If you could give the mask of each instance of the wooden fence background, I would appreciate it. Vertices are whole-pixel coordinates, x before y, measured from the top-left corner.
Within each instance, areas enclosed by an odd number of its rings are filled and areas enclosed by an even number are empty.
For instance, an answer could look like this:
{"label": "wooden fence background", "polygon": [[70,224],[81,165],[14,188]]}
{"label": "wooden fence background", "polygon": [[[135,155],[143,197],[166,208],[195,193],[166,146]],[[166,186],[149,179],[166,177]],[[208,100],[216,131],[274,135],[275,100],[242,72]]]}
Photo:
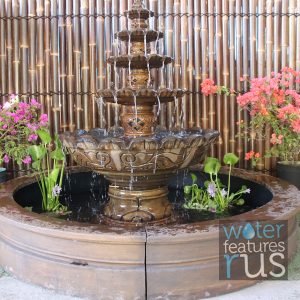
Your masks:
{"label": "wooden fence background", "polygon": [[[208,77],[213,78],[217,83],[242,91],[247,90],[247,84],[239,81],[242,75],[246,78],[269,75],[273,71],[278,71],[285,66],[290,66],[300,71],[300,1],[296,0],[146,0],[146,5],[156,13],[155,17],[149,22],[152,28],[164,31],[165,39],[159,45],[159,51],[175,58],[175,64],[164,71],[157,71],[159,85],[182,87],[190,91],[189,95],[185,97],[180,108],[184,115],[184,127],[200,126],[206,128],[215,128],[221,132],[219,143],[212,150],[212,154],[220,157],[226,152],[236,152],[242,157],[240,167],[244,166],[244,153],[253,149],[260,152],[269,147],[268,139],[269,131],[263,138],[254,140],[250,133],[249,140],[235,137],[240,130],[236,122],[242,119],[247,123],[249,118],[247,112],[238,110],[235,97],[231,96],[204,97],[199,93],[201,80]],[[105,109],[96,105],[95,96],[96,90],[109,87],[111,72],[106,63],[106,58],[118,51],[113,36],[114,32],[127,28],[128,24],[123,12],[131,7],[133,1],[109,0],[0,0],[0,95],[3,102],[10,93],[20,94],[22,98],[34,97],[43,103],[43,108],[51,117],[51,126],[54,131],[73,130],[77,128],[89,129],[93,127],[114,126],[114,107],[107,105]],[[162,107],[159,122],[164,126],[169,126],[174,108],[172,103]],[[271,160],[261,161],[260,167],[271,168]]]}

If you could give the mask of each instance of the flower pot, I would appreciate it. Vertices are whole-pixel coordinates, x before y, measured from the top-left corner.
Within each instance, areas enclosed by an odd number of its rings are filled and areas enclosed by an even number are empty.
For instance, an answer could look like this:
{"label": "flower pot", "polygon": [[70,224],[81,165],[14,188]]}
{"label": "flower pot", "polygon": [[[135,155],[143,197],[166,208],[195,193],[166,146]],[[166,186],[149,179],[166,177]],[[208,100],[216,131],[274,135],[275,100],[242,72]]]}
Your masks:
{"label": "flower pot", "polygon": [[0,170],[0,183],[5,182],[7,178],[7,173],[6,168],[1,167]]}
{"label": "flower pot", "polygon": [[277,177],[287,181],[292,184],[296,186],[299,190],[300,188],[300,161],[292,163],[293,162],[277,162]]}

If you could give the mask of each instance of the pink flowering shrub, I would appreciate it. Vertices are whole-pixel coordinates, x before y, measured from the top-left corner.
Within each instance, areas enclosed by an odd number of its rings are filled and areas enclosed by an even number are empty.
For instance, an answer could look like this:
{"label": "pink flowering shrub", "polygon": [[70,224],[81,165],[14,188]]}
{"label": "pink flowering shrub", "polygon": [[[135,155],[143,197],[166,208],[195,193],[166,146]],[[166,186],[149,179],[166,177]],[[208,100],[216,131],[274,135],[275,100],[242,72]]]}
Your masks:
{"label": "pink flowering shrub", "polygon": [[252,117],[251,124],[256,132],[263,132],[268,125],[272,131],[270,142],[272,146],[270,151],[265,155],[279,157],[280,160],[289,161],[295,160],[300,152],[300,96],[294,88],[297,83],[300,84],[300,73],[290,68],[284,68],[278,73],[272,73],[271,77],[255,78],[250,81],[250,91],[237,97],[237,102],[241,108],[248,108]]}
{"label": "pink flowering shrub", "polygon": [[[242,108],[246,108],[250,111],[251,119],[251,126],[253,131],[263,136],[267,126],[271,128],[272,134],[270,140],[272,146],[270,150],[265,156],[272,156],[277,157],[281,160],[286,161],[292,161],[297,158],[300,151],[300,95],[295,89],[296,84],[300,84],[300,73],[290,68],[284,68],[278,73],[272,72],[271,77],[254,78],[250,80],[250,88],[249,92],[237,96],[237,103]],[[206,95],[217,93],[224,93],[229,94],[235,92],[224,87],[216,86],[212,80],[207,79],[201,84],[202,92]],[[246,154],[246,160],[254,158],[259,160],[259,156],[252,151]],[[242,120],[239,125],[244,128],[245,126]]]}
{"label": "pink flowering shrub", "polygon": [[46,129],[48,126],[48,118],[46,114],[41,114],[41,104],[34,99],[30,99],[29,103],[19,101],[18,97],[12,95],[9,101],[0,106],[0,163],[4,162],[7,163],[13,158],[19,164],[30,164],[32,161],[28,151],[28,146],[35,144],[38,138],[37,130],[42,129]]}

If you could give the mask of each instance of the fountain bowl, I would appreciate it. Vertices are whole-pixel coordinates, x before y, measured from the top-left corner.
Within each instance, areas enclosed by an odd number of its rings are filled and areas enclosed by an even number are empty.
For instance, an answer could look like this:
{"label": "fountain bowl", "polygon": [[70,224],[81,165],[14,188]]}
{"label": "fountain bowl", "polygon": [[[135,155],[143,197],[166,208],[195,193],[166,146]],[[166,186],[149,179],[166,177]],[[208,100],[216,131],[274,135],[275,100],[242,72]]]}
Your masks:
{"label": "fountain bowl", "polygon": [[[173,224],[141,227],[111,226],[104,224],[94,224],[63,220],[28,211],[17,203],[27,206],[33,201],[37,201],[38,191],[34,177],[26,176],[12,180],[0,186],[0,265],[9,273],[24,281],[45,287],[61,293],[92,299],[152,299],[163,298],[186,299],[199,299],[238,290],[255,283],[255,281],[239,280],[229,281],[219,280],[218,220],[211,220],[186,224]],[[300,196],[297,188],[272,176],[241,170],[234,170],[234,174],[240,181],[247,180],[252,183],[252,189],[256,192],[253,201],[259,199],[266,204],[245,213],[231,217],[231,220],[287,220],[289,225],[288,236],[288,243],[289,258],[291,258],[296,248],[297,223],[296,216],[300,206]],[[76,167],[70,170],[75,177],[69,189],[76,193],[90,188],[91,173],[85,169]],[[271,195],[271,199],[265,199]]]}

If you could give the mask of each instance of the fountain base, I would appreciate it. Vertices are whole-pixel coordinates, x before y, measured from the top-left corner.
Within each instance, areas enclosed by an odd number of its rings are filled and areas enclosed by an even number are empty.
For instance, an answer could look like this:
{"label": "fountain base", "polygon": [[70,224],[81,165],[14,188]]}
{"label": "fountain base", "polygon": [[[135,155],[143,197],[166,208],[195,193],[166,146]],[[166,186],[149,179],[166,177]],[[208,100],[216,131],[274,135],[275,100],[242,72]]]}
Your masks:
{"label": "fountain base", "polygon": [[172,206],[168,199],[168,189],[166,186],[154,189],[146,190],[128,190],[120,188],[116,186],[110,185],[108,193],[110,199],[105,208],[104,214],[109,220],[109,222],[113,222],[114,220],[128,223],[131,222],[135,224],[154,222],[167,219],[171,216]]}

